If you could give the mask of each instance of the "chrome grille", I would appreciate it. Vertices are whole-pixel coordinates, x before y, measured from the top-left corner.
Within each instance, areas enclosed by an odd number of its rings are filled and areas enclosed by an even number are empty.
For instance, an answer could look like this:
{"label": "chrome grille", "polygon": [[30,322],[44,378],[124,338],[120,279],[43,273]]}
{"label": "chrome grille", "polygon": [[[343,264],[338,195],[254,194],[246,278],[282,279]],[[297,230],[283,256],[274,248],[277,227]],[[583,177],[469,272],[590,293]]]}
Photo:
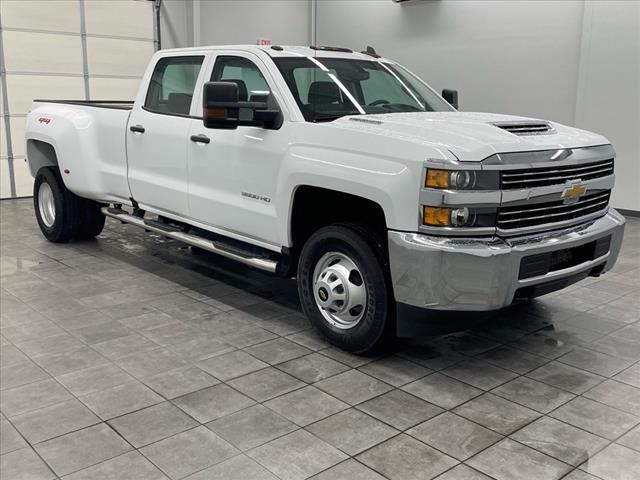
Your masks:
{"label": "chrome grille", "polygon": [[553,229],[554,224],[564,223],[603,211],[607,208],[610,196],[610,191],[600,191],[595,193],[587,194],[575,203],[565,204],[562,199],[550,202],[512,206],[503,206],[498,209],[497,227],[502,230],[509,230],[546,225]]}
{"label": "chrome grille", "polygon": [[585,164],[529,169],[506,170],[501,172],[501,189],[520,189],[543,186],[563,184],[570,180],[589,180],[607,176],[613,174],[614,168],[614,159],[607,159],[607,160]]}
{"label": "chrome grille", "polygon": [[519,136],[536,135],[556,133],[555,131],[547,122],[527,122],[505,123],[496,122],[492,124],[497,127]]}

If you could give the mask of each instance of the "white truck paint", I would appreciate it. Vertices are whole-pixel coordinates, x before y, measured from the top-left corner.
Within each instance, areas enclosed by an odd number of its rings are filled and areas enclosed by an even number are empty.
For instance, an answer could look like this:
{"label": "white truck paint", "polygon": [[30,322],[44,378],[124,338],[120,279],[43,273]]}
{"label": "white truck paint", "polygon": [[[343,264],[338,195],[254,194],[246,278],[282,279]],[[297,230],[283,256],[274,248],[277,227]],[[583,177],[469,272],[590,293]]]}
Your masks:
{"label": "white truck paint", "polygon": [[[150,61],[133,104],[35,101],[27,119],[26,136],[29,165],[34,176],[43,168],[58,168],[66,188],[78,196],[107,204],[123,205],[230,239],[282,256],[295,265],[303,246],[296,243],[295,200],[300,188],[315,187],[360,198],[381,209],[384,223],[384,248],[394,301],[413,310],[493,310],[511,303],[520,290],[547,284],[552,290],[564,286],[559,280],[601,273],[613,267],[620,245],[624,219],[605,204],[575,214],[564,195],[571,187],[580,190],[575,201],[613,188],[613,167],[599,176],[595,164],[613,159],[614,151],[603,136],[551,122],[497,114],[458,112],[414,76],[394,62],[370,54],[296,47],[224,46],[158,51]],[[224,60],[232,72],[241,72],[248,61],[258,70],[283,118],[278,129],[249,126],[228,129],[206,128],[203,124],[203,87]],[[523,228],[434,226],[424,224],[424,207],[467,208],[477,217],[480,208],[493,209],[498,225],[503,211],[538,203],[543,214],[558,212],[558,221],[526,220]],[[181,114],[147,109],[154,72],[161,63],[196,57],[202,60],[192,92],[179,92],[161,107],[182,98]],[[527,178],[560,178],[521,188],[465,189],[427,187],[425,181],[426,169],[461,170],[477,175],[485,171],[520,171]],[[519,276],[522,258],[559,250],[573,251],[574,263],[522,280]],[[292,91],[279,60],[302,59],[326,79],[308,83],[308,104],[304,104],[303,93]],[[410,95],[419,107],[384,100],[363,103],[365,82],[384,76],[386,82],[398,81],[394,95]],[[308,121],[312,92],[327,109],[353,104],[355,110],[330,121]],[[607,247],[596,258],[578,258],[578,246],[595,242],[608,237]],[[265,92],[249,89],[246,100]],[[564,266],[560,253],[551,262]],[[210,143],[189,140],[205,136]],[[247,76],[244,86],[256,80]],[[130,130],[142,126],[144,133]],[[332,70],[323,64],[337,64]]]}

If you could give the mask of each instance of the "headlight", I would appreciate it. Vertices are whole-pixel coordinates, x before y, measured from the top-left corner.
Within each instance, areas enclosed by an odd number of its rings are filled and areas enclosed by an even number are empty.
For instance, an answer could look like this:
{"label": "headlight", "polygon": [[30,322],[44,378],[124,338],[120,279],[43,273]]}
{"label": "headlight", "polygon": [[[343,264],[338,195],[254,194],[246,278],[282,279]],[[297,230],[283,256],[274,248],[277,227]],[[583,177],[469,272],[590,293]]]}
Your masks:
{"label": "headlight", "polygon": [[445,170],[428,168],[426,174],[425,183],[425,187],[441,189],[466,190],[499,190],[499,171],[465,170]]}
{"label": "headlight", "polygon": [[423,224],[428,226],[443,227],[495,227],[496,223],[496,208],[471,208],[465,207],[453,208],[439,207],[423,206]]}

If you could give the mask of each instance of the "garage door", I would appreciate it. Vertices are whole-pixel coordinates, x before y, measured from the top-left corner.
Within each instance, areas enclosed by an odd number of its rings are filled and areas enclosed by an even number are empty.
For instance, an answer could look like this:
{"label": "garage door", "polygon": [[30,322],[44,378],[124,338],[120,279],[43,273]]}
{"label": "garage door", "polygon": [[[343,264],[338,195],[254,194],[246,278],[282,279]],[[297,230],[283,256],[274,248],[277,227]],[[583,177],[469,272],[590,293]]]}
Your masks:
{"label": "garage door", "polygon": [[153,2],[145,0],[0,0],[0,107],[2,111],[0,117],[0,199],[32,195],[32,180],[25,162],[24,127],[25,119],[34,98],[107,100],[130,100],[134,98],[140,78],[154,50],[153,35]]}

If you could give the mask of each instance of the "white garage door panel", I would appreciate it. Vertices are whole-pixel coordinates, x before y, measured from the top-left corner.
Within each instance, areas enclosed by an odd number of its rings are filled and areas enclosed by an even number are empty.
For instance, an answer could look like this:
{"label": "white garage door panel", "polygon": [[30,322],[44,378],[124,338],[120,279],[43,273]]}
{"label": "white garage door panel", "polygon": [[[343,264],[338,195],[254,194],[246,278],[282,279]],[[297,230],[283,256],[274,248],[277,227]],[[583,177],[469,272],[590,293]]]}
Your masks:
{"label": "white garage door panel", "polygon": [[68,32],[80,32],[79,2],[75,0],[59,0],[55,1],[47,0],[1,0],[0,5],[0,14],[4,27],[46,30]]}
{"label": "white garage door panel", "polygon": [[5,58],[6,70],[10,72],[37,72],[83,74],[81,37],[76,35],[49,34],[4,30],[2,34],[4,43],[3,47]]}
{"label": "white garage door panel", "polygon": [[[33,180],[24,159],[26,148],[24,144],[25,116],[31,109],[35,98],[50,99],[133,100],[137,92],[139,81],[154,50],[154,29],[153,2],[145,0],[0,0],[0,32],[6,72],[0,87],[0,181],[0,199],[32,195]],[[8,117],[11,138],[6,138],[6,122]],[[6,86],[6,99],[1,97]],[[9,116],[5,116],[5,100]]]}
{"label": "white garage door panel", "polygon": [[84,88],[83,79],[79,77],[46,76],[26,75],[15,75],[7,74],[6,78],[7,82],[7,89],[9,104],[9,112],[12,114],[25,114],[30,111],[33,99],[38,98],[63,99],[84,99]]}
{"label": "white garage door panel", "polygon": [[90,75],[136,76],[141,77],[143,74],[147,64],[154,51],[153,42],[141,41],[87,37],[88,67]]}
{"label": "white garage door panel", "polygon": [[[33,180],[24,158],[17,158],[13,160],[13,167],[16,189],[16,197],[32,196]],[[0,198],[11,198],[9,163],[8,159],[0,159]]]}
{"label": "white garage door panel", "polygon": [[8,155],[7,149],[6,134],[4,117],[0,117],[0,158],[6,158]]}
{"label": "white garage door panel", "polygon": [[97,34],[102,35],[153,39],[153,2],[146,1],[124,0],[117,1],[109,0],[92,0],[85,2],[86,30],[88,34]]}
{"label": "white garage door panel", "polygon": [[14,159],[13,164],[16,188],[16,196],[20,197],[31,196],[33,192],[33,178],[26,162],[24,158],[20,158],[18,159]]}
{"label": "white garage door panel", "polygon": [[134,100],[140,83],[140,79],[94,78],[90,78],[90,90],[92,99],[97,100],[105,99],[124,100]]}
{"label": "white garage door panel", "polygon": [[26,118],[22,117],[10,118],[10,123],[12,143],[12,150],[13,156],[21,156],[25,155],[25,142],[24,138],[25,128],[25,124]]}
{"label": "white garage door panel", "polygon": [[11,198],[10,183],[10,174],[8,164],[8,160],[5,158],[0,158],[0,198]]}

